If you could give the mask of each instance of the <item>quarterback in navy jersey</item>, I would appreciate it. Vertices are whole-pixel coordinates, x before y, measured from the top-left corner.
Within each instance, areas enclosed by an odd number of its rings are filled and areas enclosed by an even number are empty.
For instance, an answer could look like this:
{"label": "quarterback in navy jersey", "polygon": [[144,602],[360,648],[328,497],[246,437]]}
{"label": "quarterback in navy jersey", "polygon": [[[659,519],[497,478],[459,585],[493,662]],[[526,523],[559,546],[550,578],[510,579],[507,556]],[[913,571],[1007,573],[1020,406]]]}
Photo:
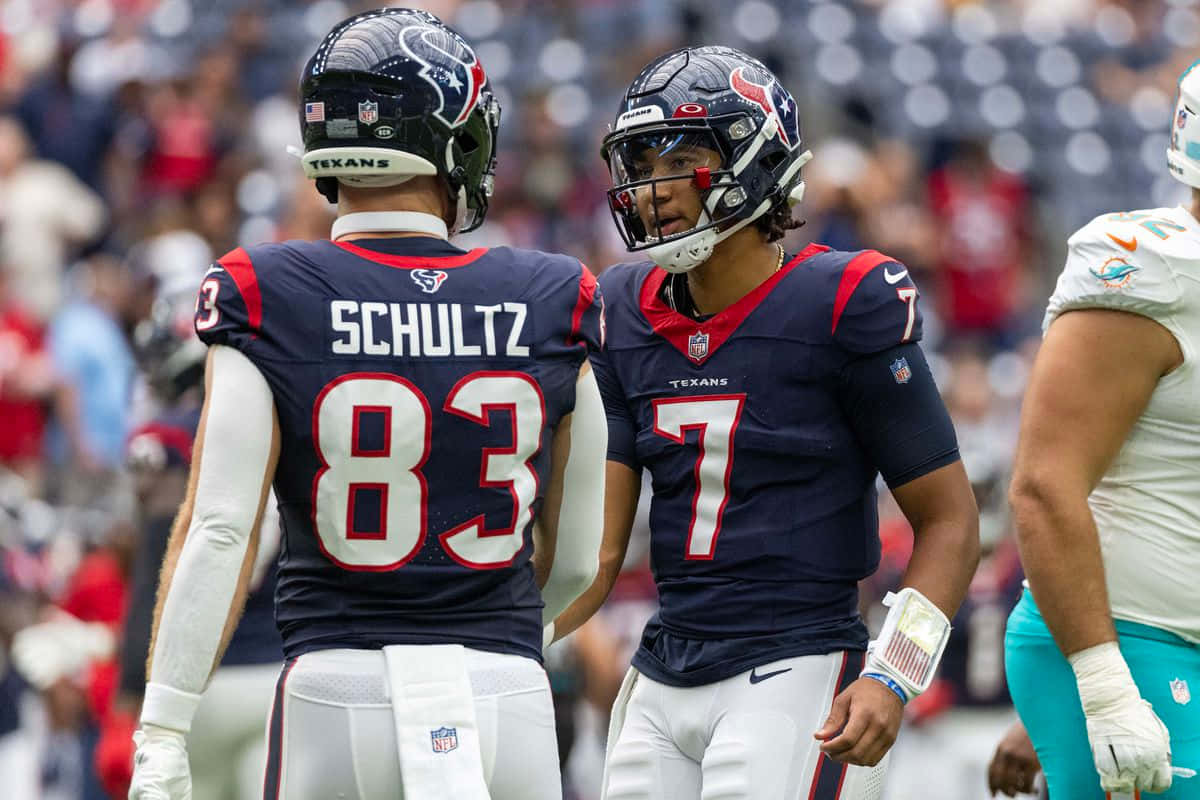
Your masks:
{"label": "quarterback in navy jersey", "polygon": [[[897,733],[904,703],[928,687],[978,557],[977,513],[950,422],[919,346],[921,319],[916,288],[903,264],[877,252],[844,253],[816,244],[789,255],[779,242],[804,191],[799,169],[805,162],[794,101],[762,63],[727,47],[676,50],[650,63],[631,84],[602,152],[614,175],[609,204],[626,244],[651,260],[613,266],[600,274],[607,315],[607,347],[592,356],[610,422],[605,537],[598,582],[555,623],[558,635],[584,621],[608,592],[628,539],[641,469],[652,478],[651,553],[661,607],[647,625],[613,715],[603,797],[681,800],[710,796],[768,798],[874,798],[881,789],[885,755]],[[867,631],[858,611],[857,581],[873,573],[879,560],[875,481],[881,472],[917,533],[916,548],[880,640],[869,656]]]}
{"label": "quarterback in navy jersey", "polygon": [[559,800],[561,793],[551,693],[541,662],[544,628],[592,582],[597,568],[607,431],[601,397],[587,357],[600,348],[602,306],[594,277],[576,258],[508,248],[460,250],[447,237],[481,223],[490,197],[499,109],[470,45],[431,14],[407,9],[381,9],[348,19],[331,30],[306,67],[301,84],[304,170],[339,211],[329,239],[239,248],[217,260],[201,281],[194,328],[209,347],[206,402],[187,503],[172,535],[156,622],[131,798],[188,797],[182,742],[212,664],[245,593],[247,545],[253,543],[268,485],[273,485],[284,530],[274,610],[286,660],[276,688],[270,722],[264,799],[420,797],[437,795],[474,800]]}

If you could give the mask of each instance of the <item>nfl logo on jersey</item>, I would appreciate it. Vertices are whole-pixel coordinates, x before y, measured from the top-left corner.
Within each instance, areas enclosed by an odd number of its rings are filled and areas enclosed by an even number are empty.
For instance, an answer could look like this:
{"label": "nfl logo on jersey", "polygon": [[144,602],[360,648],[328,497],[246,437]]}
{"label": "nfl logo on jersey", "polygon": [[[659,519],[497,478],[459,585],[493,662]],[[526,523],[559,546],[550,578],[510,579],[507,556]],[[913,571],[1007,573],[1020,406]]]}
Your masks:
{"label": "nfl logo on jersey", "polygon": [[433,753],[443,753],[452,751],[458,747],[457,728],[442,727],[431,731],[432,749]]}
{"label": "nfl logo on jersey", "polygon": [[911,379],[912,375],[911,370],[905,358],[901,357],[890,364],[891,371],[896,382],[900,384],[906,383]]}
{"label": "nfl logo on jersey", "polygon": [[689,337],[688,342],[688,356],[695,361],[699,361],[705,358],[708,352],[709,335],[698,331]]}
{"label": "nfl logo on jersey", "polygon": [[1190,690],[1188,684],[1185,680],[1178,678],[1170,681],[1170,686],[1173,698],[1176,703],[1181,705],[1185,705],[1189,703],[1191,699]]}
{"label": "nfl logo on jersey", "polygon": [[365,124],[372,124],[378,121],[378,104],[373,101],[363,101],[358,103],[358,117],[359,121]]}

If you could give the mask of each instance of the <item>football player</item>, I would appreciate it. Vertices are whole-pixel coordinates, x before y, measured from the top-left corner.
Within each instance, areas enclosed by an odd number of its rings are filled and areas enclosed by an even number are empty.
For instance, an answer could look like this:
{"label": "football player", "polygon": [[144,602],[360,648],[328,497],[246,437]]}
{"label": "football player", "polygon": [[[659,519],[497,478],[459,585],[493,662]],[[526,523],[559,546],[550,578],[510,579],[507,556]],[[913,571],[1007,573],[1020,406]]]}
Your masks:
{"label": "football player", "polygon": [[[178,231],[158,237],[133,256],[147,266],[157,285],[151,316],[133,331],[140,364],[163,412],[130,436],[128,462],[135,480],[142,535],[134,558],[130,599],[121,638],[119,685],[115,705],[103,722],[97,753],[97,769],[113,797],[127,794],[132,770],[132,735],[144,685],[156,588],[174,516],[184,501],[195,433],[201,417],[205,348],[192,329],[196,283],[211,256],[206,245]],[[200,705],[186,741],[195,796],[219,800],[249,800],[260,793],[265,754],[263,735],[283,651],[272,613],[279,536],[277,515],[270,513],[260,537],[245,610]]]}
{"label": "football player", "polygon": [[1200,683],[1200,609],[1195,581],[1200,571],[1200,509],[1195,488],[1200,477],[1200,430],[1196,425],[1195,397],[1200,386],[1196,347],[1200,339],[1200,158],[1200,71],[1189,68],[1180,81],[1167,158],[1171,175],[1193,189],[1190,205],[1100,215],[1069,238],[1067,258],[1044,318],[1045,333],[1026,394],[1010,496],[1023,563],[1030,586],[1009,617],[1006,638],[1007,676],[1012,697],[1032,741],[1053,799],[1100,800],[1108,793],[1166,792],[1169,798],[1200,798],[1200,779],[1173,780],[1173,762],[1187,775],[1200,766],[1200,727],[1191,693]]}
{"label": "football player", "polygon": [[[795,101],[765,66],[743,53],[720,46],[681,49],[652,61],[630,85],[602,152],[614,175],[609,204],[626,245],[649,259],[610,267],[600,277],[608,312],[607,348],[592,359],[609,417],[606,524],[599,580],[555,624],[560,635],[591,615],[610,589],[628,541],[642,468],[652,474],[651,551],[661,608],[647,625],[612,716],[604,798],[874,798],[881,788],[884,757],[898,732],[904,704],[928,686],[978,558],[977,513],[949,419],[922,353],[918,292],[904,266],[878,252],[842,253],[817,244],[789,254],[780,243],[804,190],[799,171],[810,156],[802,144]],[[868,656],[867,630],[857,610],[857,584],[879,561],[875,480],[880,471],[915,530],[917,543],[879,641]]]}
{"label": "football player", "polygon": [[465,41],[427,12],[393,8],[363,13],[334,27],[305,66],[300,88],[303,169],[339,211],[329,239],[238,249],[217,260],[201,284],[194,327],[208,347],[205,401],[185,504],[172,533],[158,608],[130,797],[186,798],[190,791],[184,742],[208,677],[240,609],[268,486],[273,484],[284,529],[275,611],[285,656],[269,723],[264,798],[290,800],[454,797],[469,800],[558,800],[561,792],[550,687],[541,665],[544,628],[596,575],[607,435],[601,398],[586,355],[600,346],[601,308],[595,280],[579,261],[563,256],[503,248],[463,251],[448,242],[449,233],[476,228],[488,208],[500,111],[481,65]]}

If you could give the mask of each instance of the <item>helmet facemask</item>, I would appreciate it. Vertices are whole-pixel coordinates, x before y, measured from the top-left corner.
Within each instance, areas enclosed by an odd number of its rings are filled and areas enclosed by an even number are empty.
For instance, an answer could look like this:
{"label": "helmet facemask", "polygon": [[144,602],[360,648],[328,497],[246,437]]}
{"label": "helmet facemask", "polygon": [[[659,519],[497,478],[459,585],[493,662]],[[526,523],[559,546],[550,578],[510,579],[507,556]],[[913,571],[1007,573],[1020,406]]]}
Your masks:
{"label": "helmet facemask", "polygon": [[[773,120],[769,116],[755,129],[753,120],[743,114],[702,120],[671,120],[617,131],[606,137],[601,153],[609,165],[614,187],[608,191],[610,212],[629,251],[645,251],[654,262],[669,272],[685,272],[708,260],[715,246],[784,201],[794,205],[803,197],[803,183],[797,180],[800,167],[812,157],[807,151],[795,157],[780,177],[776,190],[752,206],[754,193],[742,185],[748,166],[760,166],[759,157],[763,144],[777,135]],[[659,216],[658,188],[663,182],[689,180],[700,195],[701,211],[694,227],[664,234]],[[674,152],[711,151],[719,157],[719,165],[687,168],[686,158],[679,159],[680,172],[655,177],[645,173],[654,160],[671,162]],[[643,213],[639,199],[648,207]]]}

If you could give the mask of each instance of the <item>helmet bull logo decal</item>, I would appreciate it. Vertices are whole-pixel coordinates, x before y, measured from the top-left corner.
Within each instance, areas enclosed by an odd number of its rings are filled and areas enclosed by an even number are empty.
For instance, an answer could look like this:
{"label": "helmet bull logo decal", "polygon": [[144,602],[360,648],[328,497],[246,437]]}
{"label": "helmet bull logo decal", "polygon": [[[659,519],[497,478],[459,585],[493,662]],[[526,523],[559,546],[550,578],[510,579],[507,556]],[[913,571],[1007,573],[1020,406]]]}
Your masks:
{"label": "helmet bull logo decal", "polygon": [[475,106],[482,86],[486,79],[483,67],[471,51],[449,34],[431,27],[415,25],[404,28],[399,35],[400,43],[411,58],[423,66],[419,74],[435,88],[440,98],[440,107],[433,113],[452,128],[462,124]]}
{"label": "helmet bull logo decal", "polygon": [[799,139],[797,125],[795,104],[776,80],[772,79],[766,84],[755,83],[746,76],[746,67],[739,67],[730,74],[730,87],[738,95],[759,106],[768,117],[774,116],[778,124],[778,134],[782,142],[790,148],[795,147]]}

